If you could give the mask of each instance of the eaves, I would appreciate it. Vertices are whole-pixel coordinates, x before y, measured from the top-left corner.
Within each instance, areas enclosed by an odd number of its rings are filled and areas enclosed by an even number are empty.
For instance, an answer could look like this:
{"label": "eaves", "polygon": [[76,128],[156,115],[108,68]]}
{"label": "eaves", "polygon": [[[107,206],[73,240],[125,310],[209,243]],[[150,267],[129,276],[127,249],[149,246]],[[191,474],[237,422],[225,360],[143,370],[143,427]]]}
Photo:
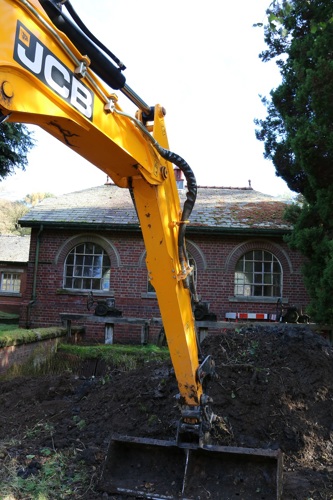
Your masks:
{"label": "eaves", "polygon": [[227,227],[191,226],[187,226],[187,234],[199,234],[216,235],[243,236],[250,236],[281,237],[291,233],[291,229],[285,228],[263,228],[241,227]]}
{"label": "eaves", "polygon": [[141,232],[139,224],[112,224],[106,223],[86,222],[82,222],[52,221],[30,221],[24,220],[26,221],[18,221],[22,227],[39,228],[43,226],[44,230],[48,228],[52,229],[67,230],[78,230],[82,231],[83,229],[87,230],[102,231],[108,230],[119,231],[123,232],[126,231]]}
{"label": "eaves", "polygon": [[[45,221],[21,221],[21,226],[24,227],[38,228],[42,225],[44,230],[48,228],[52,229],[67,230],[80,230],[107,231],[126,232],[130,231],[135,232],[141,232],[139,224],[117,224],[85,222]],[[195,226],[188,225],[186,233],[189,234],[224,235],[241,236],[259,236],[274,237],[283,236],[290,233],[292,229],[284,228],[262,228],[240,227],[228,227]]]}

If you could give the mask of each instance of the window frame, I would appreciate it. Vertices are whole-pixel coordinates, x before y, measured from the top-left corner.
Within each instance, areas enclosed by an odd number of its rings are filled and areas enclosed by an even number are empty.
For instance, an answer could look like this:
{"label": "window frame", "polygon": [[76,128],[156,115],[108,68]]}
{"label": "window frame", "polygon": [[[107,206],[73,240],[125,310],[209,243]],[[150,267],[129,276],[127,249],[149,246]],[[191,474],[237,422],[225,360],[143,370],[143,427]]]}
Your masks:
{"label": "window frame", "polygon": [[[21,270],[11,269],[1,269],[0,272],[0,294],[3,295],[13,295],[17,296],[21,294],[21,287],[22,281],[21,277],[23,273]],[[4,275],[11,275],[10,281],[10,285],[13,281],[13,286],[8,289],[3,289],[4,277]],[[14,284],[18,282],[18,287]],[[14,280],[12,277],[15,276]]]}
{"label": "window frame", "polygon": [[[271,251],[261,248],[246,251],[237,261],[234,271],[234,297],[239,300],[257,300],[261,301],[274,300],[282,296],[283,280],[283,269],[280,261]],[[262,256],[259,258],[259,253]]]}
{"label": "window frame", "polygon": [[[110,293],[111,258],[101,244],[93,241],[81,241],[76,244],[67,254],[64,260],[63,269],[63,289],[72,292],[83,293],[92,290],[97,293]],[[91,251],[87,250],[88,247],[92,247]],[[100,286],[97,287],[97,281]],[[70,268],[72,272],[68,272]]]}

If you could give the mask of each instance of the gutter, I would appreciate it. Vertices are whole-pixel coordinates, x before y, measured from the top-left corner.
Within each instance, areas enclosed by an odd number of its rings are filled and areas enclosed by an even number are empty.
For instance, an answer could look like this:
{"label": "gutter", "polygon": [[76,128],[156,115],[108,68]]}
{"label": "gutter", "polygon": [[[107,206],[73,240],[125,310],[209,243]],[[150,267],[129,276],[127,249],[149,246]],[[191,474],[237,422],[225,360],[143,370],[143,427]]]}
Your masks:
{"label": "gutter", "polygon": [[[90,222],[88,223],[79,223],[77,222],[73,223],[64,221],[62,222],[55,221],[51,221],[43,224],[44,228],[58,229],[65,230],[92,230],[96,231],[101,230],[108,230],[138,232],[142,233],[139,224],[119,224],[97,223]],[[22,227],[26,227],[35,228],[40,226],[40,223],[35,221],[25,221],[20,224]]]}
{"label": "gutter", "polygon": [[[238,227],[223,227],[195,226],[187,225],[186,234],[204,234],[215,235],[252,236],[256,235],[269,236],[282,236],[291,232],[292,228],[260,228],[246,227],[242,228]],[[45,227],[53,229],[72,230],[92,230],[96,231],[103,230],[109,230],[123,232],[141,232],[139,224],[118,224],[96,223],[78,223],[51,221],[46,223]],[[21,227],[39,227],[41,224],[36,221],[21,221]]]}

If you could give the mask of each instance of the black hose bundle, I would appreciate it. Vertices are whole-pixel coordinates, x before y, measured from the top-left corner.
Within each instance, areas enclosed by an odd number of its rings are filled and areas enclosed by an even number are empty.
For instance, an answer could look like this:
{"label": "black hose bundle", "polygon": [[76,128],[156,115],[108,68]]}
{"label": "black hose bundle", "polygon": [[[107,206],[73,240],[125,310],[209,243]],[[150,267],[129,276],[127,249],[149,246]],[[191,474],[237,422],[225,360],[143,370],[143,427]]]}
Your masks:
{"label": "black hose bundle", "polygon": [[[168,150],[163,148],[156,142],[154,146],[162,157],[176,166],[183,172],[187,182],[187,189],[186,198],[183,207],[178,237],[178,246],[179,258],[182,270],[186,269],[188,261],[188,257],[186,249],[185,232],[186,234],[186,222],[189,218],[193,209],[197,195],[197,185],[195,176],[192,170],[186,161],[178,155]],[[198,302],[193,276],[189,275],[184,281],[184,286],[191,289],[193,301]]]}

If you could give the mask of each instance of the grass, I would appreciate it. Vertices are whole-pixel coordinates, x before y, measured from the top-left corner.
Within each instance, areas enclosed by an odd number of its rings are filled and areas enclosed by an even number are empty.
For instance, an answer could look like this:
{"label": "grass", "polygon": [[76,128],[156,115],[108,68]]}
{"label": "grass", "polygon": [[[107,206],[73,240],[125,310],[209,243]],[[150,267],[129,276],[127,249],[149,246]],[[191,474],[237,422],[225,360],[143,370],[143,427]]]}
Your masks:
{"label": "grass", "polygon": [[3,320],[17,320],[17,323],[19,319],[19,315],[18,314],[3,312],[5,311],[0,311],[0,321]]}
{"label": "grass", "polygon": [[61,344],[58,348],[58,354],[61,355],[61,353],[72,355],[84,360],[89,359],[103,360],[107,365],[127,371],[143,366],[145,363],[153,361],[158,362],[162,362],[170,358],[168,348],[162,347],[158,347],[152,344],[143,346],[131,345],[105,345],[83,346],[68,344]]}
{"label": "grass", "polygon": [[9,332],[9,331],[18,330],[18,325],[16,324],[1,324],[0,322],[0,339],[3,333],[4,334],[5,334]]}
{"label": "grass", "polygon": [[[62,331],[59,327],[40,328],[26,329],[20,328],[16,325],[12,325],[0,324],[0,347],[3,347],[11,345],[17,345],[25,343],[34,342],[39,340],[51,338],[59,336],[60,331]],[[62,334],[65,335],[64,329]]]}
{"label": "grass", "polygon": [[48,447],[42,448],[34,454],[13,456],[11,453],[6,453],[6,450],[12,450],[14,445],[18,445],[18,451],[20,447],[20,442],[15,443],[11,442],[0,442],[2,453],[6,455],[0,470],[0,500],[15,500],[19,499],[48,500],[68,499],[77,498],[80,492],[89,490],[91,479],[84,464],[80,463],[80,466],[73,469],[73,464],[76,460],[78,450],[73,446],[63,451],[57,451]]}
{"label": "grass", "polygon": [[[86,360],[102,360],[106,366],[119,369],[123,371],[128,371],[136,369],[143,366],[148,362],[162,362],[169,359],[169,353],[168,348],[154,345],[113,345],[97,344],[91,346],[87,345],[78,345],[62,343],[58,345],[56,354],[45,358],[45,362],[36,364],[33,360],[27,360],[27,362],[21,365],[16,365],[7,371],[6,377],[28,376],[41,375],[49,373],[55,374],[67,371],[75,372],[82,364]],[[17,345],[57,337],[62,333],[65,337],[66,332],[58,327],[26,329],[18,328],[17,325],[6,325],[0,324],[0,348],[12,345]]]}

